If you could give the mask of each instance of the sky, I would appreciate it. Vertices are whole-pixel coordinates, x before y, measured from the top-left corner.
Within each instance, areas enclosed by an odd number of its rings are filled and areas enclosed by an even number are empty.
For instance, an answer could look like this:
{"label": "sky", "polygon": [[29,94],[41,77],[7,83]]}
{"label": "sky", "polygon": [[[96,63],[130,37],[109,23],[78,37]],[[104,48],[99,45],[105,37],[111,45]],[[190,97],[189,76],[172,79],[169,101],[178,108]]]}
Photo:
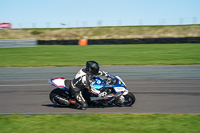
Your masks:
{"label": "sky", "polygon": [[32,0],[0,0],[0,22],[9,22],[13,24],[13,28],[42,28],[81,27],[111,26],[139,25],[163,25],[186,24],[200,24],[200,0],[95,0]]}

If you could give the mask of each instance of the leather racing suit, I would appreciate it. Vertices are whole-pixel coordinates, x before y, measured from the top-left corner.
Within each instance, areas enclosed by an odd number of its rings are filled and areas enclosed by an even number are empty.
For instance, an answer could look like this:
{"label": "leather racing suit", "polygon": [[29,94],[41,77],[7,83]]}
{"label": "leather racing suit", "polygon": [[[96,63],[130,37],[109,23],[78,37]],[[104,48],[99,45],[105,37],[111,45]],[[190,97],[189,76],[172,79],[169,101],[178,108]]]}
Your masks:
{"label": "leather racing suit", "polygon": [[[81,68],[83,69],[80,69],[78,73],[76,74],[75,78],[71,81],[70,85],[70,89],[72,94],[76,99],[78,103],[76,103],[76,104],[78,108],[85,109],[89,106],[88,105],[86,101],[82,95],[82,92],[85,88],[89,90],[89,92],[98,96],[104,96],[106,95],[105,92],[99,92],[101,91],[94,89],[91,85],[92,81],[92,77],[95,75],[90,75],[87,73],[85,68]],[[98,75],[103,76],[107,76],[106,72],[102,71],[100,71],[99,70]],[[75,104],[75,103],[73,100],[74,104]]]}

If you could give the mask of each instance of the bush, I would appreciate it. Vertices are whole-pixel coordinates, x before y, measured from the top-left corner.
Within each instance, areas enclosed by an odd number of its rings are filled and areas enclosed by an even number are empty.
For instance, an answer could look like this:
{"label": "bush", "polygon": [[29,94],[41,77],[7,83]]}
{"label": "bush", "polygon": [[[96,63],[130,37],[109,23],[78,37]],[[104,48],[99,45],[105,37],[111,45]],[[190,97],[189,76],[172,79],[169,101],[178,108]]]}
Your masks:
{"label": "bush", "polygon": [[32,31],[31,34],[34,35],[38,35],[42,33],[41,31]]}

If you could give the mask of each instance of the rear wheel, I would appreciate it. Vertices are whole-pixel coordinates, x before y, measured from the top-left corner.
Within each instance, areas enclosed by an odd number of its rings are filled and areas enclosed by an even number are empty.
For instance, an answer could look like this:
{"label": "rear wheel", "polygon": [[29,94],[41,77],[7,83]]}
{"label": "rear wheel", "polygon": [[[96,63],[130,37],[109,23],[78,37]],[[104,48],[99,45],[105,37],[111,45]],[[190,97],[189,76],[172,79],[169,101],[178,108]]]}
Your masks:
{"label": "rear wheel", "polygon": [[134,95],[130,92],[126,95],[124,95],[114,101],[114,104],[120,106],[131,106],[135,103],[135,99],[136,100]]}
{"label": "rear wheel", "polygon": [[69,106],[70,104],[69,100],[67,98],[67,94],[66,96],[65,91],[58,88],[57,88],[53,90],[52,90],[49,95],[50,100],[54,105],[61,106]]}

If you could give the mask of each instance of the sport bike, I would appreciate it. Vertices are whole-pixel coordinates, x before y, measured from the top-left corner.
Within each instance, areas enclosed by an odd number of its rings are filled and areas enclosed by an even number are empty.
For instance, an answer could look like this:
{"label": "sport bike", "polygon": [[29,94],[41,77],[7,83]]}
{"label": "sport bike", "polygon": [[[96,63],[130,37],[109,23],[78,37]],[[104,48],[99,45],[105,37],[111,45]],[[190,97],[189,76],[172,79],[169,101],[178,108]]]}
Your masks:
{"label": "sport bike", "polygon": [[[102,97],[103,96],[99,97],[93,94],[89,93],[88,89],[84,89],[82,92],[83,97],[84,97],[88,104],[88,106],[111,106],[115,105],[120,106],[130,106],[134,104],[136,99],[135,100],[135,96],[132,93],[128,91],[126,85],[122,79],[118,76],[115,76],[110,74],[107,75],[109,76],[104,79],[101,77],[93,77],[92,80],[92,87],[102,92],[106,92],[106,95]],[[49,97],[51,101],[54,105],[61,106],[74,106],[76,102],[77,104],[75,97],[72,96],[70,90],[69,85],[71,81],[66,79],[62,77],[58,77],[60,78],[56,78],[50,79],[50,84],[56,87],[56,88],[51,91],[49,95]]]}

